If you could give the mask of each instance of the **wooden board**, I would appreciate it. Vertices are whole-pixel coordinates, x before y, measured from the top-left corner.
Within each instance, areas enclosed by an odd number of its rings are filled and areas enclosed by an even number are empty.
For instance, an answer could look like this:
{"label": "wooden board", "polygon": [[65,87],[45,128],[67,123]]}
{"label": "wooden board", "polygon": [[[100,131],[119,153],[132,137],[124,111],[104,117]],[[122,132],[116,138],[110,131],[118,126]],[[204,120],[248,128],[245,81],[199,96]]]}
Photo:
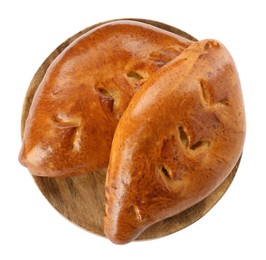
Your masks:
{"label": "wooden board", "polygon": [[[103,229],[104,203],[104,190],[106,170],[102,170],[98,172],[89,173],[73,177],[63,178],[33,177],[40,190],[53,207],[61,213],[65,217],[79,226],[91,232],[104,236]],[[146,230],[138,239],[140,240],[158,238],[178,231],[192,224],[203,216],[216,204],[226,191],[230,185],[237,171],[239,160],[227,179],[209,196],[198,204],[179,214],[155,224]],[[22,115],[21,127],[22,135],[24,131],[25,121],[28,115],[34,94],[40,83],[47,69],[56,56],[60,53],[73,41],[78,37],[88,31],[101,24],[96,24],[81,31],[68,39],[52,52],[40,67],[34,76],[26,94]],[[192,40],[196,40],[194,37],[176,28],[159,22],[141,19],[131,19],[154,25]]]}

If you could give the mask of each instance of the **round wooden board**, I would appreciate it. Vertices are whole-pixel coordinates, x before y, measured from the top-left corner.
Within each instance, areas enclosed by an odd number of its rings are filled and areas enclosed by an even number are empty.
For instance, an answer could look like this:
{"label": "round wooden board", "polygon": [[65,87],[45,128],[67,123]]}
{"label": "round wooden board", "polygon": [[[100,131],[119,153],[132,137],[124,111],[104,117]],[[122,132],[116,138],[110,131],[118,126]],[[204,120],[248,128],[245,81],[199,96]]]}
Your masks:
{"label": "round wooden board", "polygon": [[[104,236],[103,227],[104,205],[105,196],[104,193],[106,170],[89,173],[73,177],[63,178],[33,177],[37,185],[43,194],[55,209],[72,222],[85,229],[96,234]],[[226,191],[232,182],[237,170],[240,160],[239,160],[226,180],[208,197],[192,207],[181,213],[170,218],[164,220],[153,225],[140,235],[139,240],[158,238],[178,231],[192,224],[203,216],[216,204]],[[21,126],[22,136],[24,131],[25,121],[28,115],[34,94],[40,83],[47,69],[56,56],[60,53],[73,41],[83,34],[103,23],[100,23],[84,29],[68,39],[52,52],[40,67],[34,76],[27,91],[23,108]],[[141,19],[126,19],[144,22],[180,35],[189,39],[196,41],[194,37],[176,28],[156,21]]]}

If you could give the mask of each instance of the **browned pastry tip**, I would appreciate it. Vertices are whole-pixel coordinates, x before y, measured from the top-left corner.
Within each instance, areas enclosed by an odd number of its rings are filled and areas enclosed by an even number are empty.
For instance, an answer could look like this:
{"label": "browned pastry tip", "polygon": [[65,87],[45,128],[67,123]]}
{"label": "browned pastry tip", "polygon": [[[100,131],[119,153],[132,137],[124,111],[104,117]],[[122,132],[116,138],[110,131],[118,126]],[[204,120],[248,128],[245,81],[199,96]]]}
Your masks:
{"label": "browned pastry tip", "polygon": [[159,221],[179,213],[205,198],[223,182],[237,162],[241,154],[245,137],[245,115],[240,83],[237,71],[233,60],[226,48],[219,42],[215,40],[206,40],[193,43],[176,58],[158,71],[150,78],[134,96],[119,122],[113,140],[106,182],[106,214],[104,220],[104,228],[106,236],[115,243],[124,244],[136,239],[146,228]]}
{"label": "browned pastry tip", "polygon": [[107,167],[113,135],[117,124],[132,97],[142,84],[156,71],[181,53],[184,49],[188,47],[191,41],[169,32],[144,23],[120,20],[101,25],[81,36],[71,44],[60,54],[56,58],[46,72],[34,96],[26,122],[21,151],[19,157],[20,162],[27,167],[33,175],[53,177],[62,177],[89,172]]}

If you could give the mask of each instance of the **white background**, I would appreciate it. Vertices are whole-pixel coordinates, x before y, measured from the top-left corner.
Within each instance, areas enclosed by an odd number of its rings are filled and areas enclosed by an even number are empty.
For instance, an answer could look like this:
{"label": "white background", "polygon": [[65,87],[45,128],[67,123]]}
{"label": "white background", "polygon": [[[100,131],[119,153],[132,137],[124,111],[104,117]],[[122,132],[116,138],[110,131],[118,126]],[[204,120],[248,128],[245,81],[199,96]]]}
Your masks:
{"label": "white background", "polygon": [[[185,1],[171,1],[167,0],[157,1],[114,1],[97,0],[93,1],[13,1],[0,2],[0,114],[0,135],[1,139],[0,150],[1,169],[0,190],[0,259],[91,259],[95,258],[128,259],[164,259],[171,257],[178,259],[243,259],[266,259],[266,222],[265,141],[265,123],[266,53],[265,49],[266,39],[266,11],[263,0],[243,1],[209,1],[205,0]],[[125,17],[142,18],[157,20],[178,27],[199,39],[214,38],[224,43],[230,51],[236,63],[241,79],[246,108],[247,132],[245,147],[241,165],[237,174],[227,193],[213,209],[199,221],[184,230],[160,239],[144,242],[136,242],[121,246],[114,245],[106,239],[96,236],[77,227],[58,214],[42,195],[26,169],[19,165],[17,158],[20,147],[20,120],[22,104],[29,82],[44,59],[62,42],[75,33],[88,26],[106,20]]]}

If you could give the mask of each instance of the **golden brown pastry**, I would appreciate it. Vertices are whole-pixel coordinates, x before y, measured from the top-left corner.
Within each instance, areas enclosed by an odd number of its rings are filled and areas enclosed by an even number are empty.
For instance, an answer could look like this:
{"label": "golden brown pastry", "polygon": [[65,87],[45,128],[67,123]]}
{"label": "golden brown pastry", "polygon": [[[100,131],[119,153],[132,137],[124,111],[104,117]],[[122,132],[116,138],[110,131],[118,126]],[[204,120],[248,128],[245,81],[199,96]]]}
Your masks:
{"label": "golden brown pastry", "polygon": [[112,146],[106,182],[106,202],[105,233],[107,237],[115,243],[123,244],[131,241],[138,237],[141,232],[151,225],[161,220],[176,214],[190,207],[203,199],[218,187],[232,170],[241,154],[245,136],[245,117],[240,84],[237,71],[231,56],[222,44],[214,40],[206,40],[193,43],[175,59],[163,67],[146,82],[133,98],[120,120],[115,133]]}
{"label": "golden brown pastry", "polygon": [[99,26],[80,37],[70,45],[56,58],[47,71],[35,94],[26,123],[23,138],[23,143],[19,158],[20,162],[27,167],[33,175],[56,177],[61,177],[89,172],[107,167],[113,135],[118,121],[134,94],[145,81],[156,71],[178,55],[189,45],[190,41],[177,35],[140,22],[126,21],[116,21]]}

